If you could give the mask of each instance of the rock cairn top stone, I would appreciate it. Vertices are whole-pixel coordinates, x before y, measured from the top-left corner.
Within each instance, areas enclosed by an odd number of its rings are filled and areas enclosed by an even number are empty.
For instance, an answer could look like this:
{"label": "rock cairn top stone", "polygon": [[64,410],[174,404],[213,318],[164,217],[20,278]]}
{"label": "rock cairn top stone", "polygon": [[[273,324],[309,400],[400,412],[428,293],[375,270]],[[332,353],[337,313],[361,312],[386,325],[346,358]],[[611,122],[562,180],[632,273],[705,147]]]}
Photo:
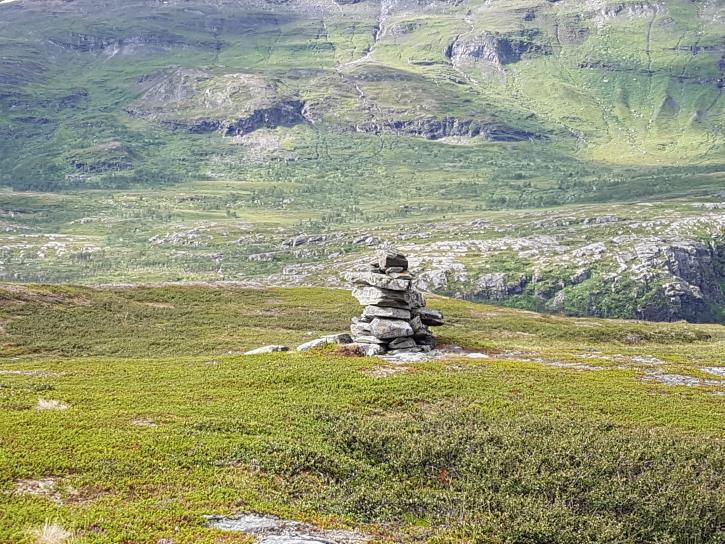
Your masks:
{"label": "rock cairn top stone", "polygon": [[353,285],[352,294],[364,308],[362,315],[353,319],[351,330],[353,342],[359,347],[360,351],[369,355],[377,355],[385,353],[395,354],[407,352],[426,352],[435,348],[436,340],[428,327],[443,325],[443,316],[439,311],[427,309],[424,297],[414,286],[415,277],[408,271],[408,260],[405,256],[393,250],[384,249],[377,252],[375,261],[371,263],[368,270],[348,274],[347,278]]}

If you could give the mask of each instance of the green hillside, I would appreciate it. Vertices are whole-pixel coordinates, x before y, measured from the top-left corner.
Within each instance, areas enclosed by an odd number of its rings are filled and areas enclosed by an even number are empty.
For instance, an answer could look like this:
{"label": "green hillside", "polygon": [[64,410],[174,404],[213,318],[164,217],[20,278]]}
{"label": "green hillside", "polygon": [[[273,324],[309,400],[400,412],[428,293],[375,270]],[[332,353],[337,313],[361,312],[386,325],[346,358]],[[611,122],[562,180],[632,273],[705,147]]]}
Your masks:
{"label": "green hillside", "polygon": [[[339,1],[48,1],[14,0],[0,6],[0,280],[22,282],[237,281],[259,285],[340,285],[318,267],[340,270],[363,258],[375,243],[410,241],[408,253],[421,255],[420,270],[440,277],[430,286],[440,293],[578,315],[723,322],[725,250],[722,100],[725,9],[716,0],[639,2],[594,0]],[[290,242],[301,235],[317,241],[300,248]],[[481,248],[480,239],[498,244]]]}
{"label": "green hillside", "polygon": [[[251,541],[249,537],[208,527],[205,516],[260,511],[329,528],[355,528],[375,542],[588,543],[719,542],[723,507],[723,327],[714,325],[660,324],[555,317],[441,298],[427,301],[447,316],[438,338],[452,351],[447,357],[420,363],[396,363],[377,358],[346,356],[333,350],[241,356],[246,349],[273,342],[294,346],[321,334],[343,331],[358,309],[347,291],[317,289],[239,289],[201,286],[98,289],[72,287],[3,285],[0,289],[0,540],[19,544],[60,543],[159,542],[214,544]],[[37,536],[46,522],[68,539],[42,540]]]}
{"label": "green hillside", "polygon": [[[505,185],[512,180],[494,170],[505,165],[510,146],[492,146],[491,141],[520,142],[508,160],[551,180],[585,177],[592,168],[604,174],[623,165],[689,167],[695,170],[722,165],[722,7],[718,2],[679,0],[648,3],[523,0],[484,2],[253,2],[34,2],[22,0],[1,5],[2,67],[0,118],[2,132],[2,181],[17,188],[50,188],[172,183],[182,178],[260,176],[266,169],[254,163],[272,163],[289,177],[306,183],[310,170],[329,182],[336,176],[360,176],[365,187],[395,186],[409,170],[424,184],[447,162],[459,165],[447,177],[493,181]],[[278,111],[241,129],[233,125],[259,111]],[[425,139],[463,139],[464,148],[426,144]],[[420,162],[411,169],[398,155],[411,148]]]}

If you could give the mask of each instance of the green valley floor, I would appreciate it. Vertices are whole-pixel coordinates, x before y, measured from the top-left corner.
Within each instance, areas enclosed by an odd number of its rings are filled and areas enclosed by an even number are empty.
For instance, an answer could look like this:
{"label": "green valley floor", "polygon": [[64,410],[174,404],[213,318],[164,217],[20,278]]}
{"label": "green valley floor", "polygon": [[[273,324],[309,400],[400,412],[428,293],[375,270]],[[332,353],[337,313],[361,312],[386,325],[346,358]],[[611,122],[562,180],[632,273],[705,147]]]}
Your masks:
{"label": "green valley floor", "polygon": [[205,516],[256,512],[273,514],[325,528],[356,529],[374,541],[512,543],[721,543],[725,510],[725,403],[725,330],[723,326],[568,318],[433,297],[427,303],[445,313],[447,325],[436,331],[447,356],[421,363],[394,363],[383,359],[345,356],[331,347],[316,351],[246,356],[242,352],[269,343],[296,345],[325,333],[342,332],[359,309],[347,291],[316,288],[245,289],[211,284],[104,288],[32,285],[0,285],[0,542],[43,543],[42,526],[56,527],[57,543],[212,543],[251,542],[251,536],[209,528]]}

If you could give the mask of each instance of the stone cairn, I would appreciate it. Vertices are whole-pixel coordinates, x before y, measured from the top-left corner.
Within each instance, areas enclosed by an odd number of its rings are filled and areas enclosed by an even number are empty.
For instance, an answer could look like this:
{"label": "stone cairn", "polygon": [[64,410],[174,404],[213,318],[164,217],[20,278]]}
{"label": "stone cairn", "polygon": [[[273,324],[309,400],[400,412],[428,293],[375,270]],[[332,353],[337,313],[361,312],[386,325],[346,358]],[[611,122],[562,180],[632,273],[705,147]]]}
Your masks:
{"label": "stone cairn", "polygon": [[354,286],[352,294],[364,308],[362,315],[354,318],[351,327],[352,339],[360,351],[368,355],[409,353],[431,351],[436,345],[435,338],[428,327],[443,325],[443,316],[439,311],[427,309],[424,297],[414,286],[414,277],[408,270],[408,262],[405,256],[395,251],[386,249],[377,251],[376,258],[367,271],[350,273],[347,278]]}

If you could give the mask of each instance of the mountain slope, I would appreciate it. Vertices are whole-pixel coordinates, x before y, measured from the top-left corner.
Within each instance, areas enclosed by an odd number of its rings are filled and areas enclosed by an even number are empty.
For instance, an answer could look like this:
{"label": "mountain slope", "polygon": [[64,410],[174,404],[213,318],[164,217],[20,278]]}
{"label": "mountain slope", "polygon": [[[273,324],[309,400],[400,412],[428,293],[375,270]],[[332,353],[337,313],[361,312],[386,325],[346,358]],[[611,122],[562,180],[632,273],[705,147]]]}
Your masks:
{"label": "mountain slope", "polygon": [[[86,0],[38,2],[23,0],[2,6],[3,75],[0,107],[3,133],[3,179],[14,186],[91,184],[100,177],[108,183],[173,181],[174,176],[239,175],[247,170],[233,160],[261,146],[249,136],[261,130],[282,127],[279,144],[260,151],[261,160],[296,158],[300,161],[344,162],[346,156],[328,148],[327,138],[349,139],[363,149],[407,137],[434,139],[461,138],[470,145],[483,141],[524,141],[526,146],[551,148],[556,156],[572,156],[576,164],[593,160],[611,164],[701,164],[717,161],[722,147],[723,8],[717,2],[676,0],[649,3],[548,1],[480,2],[255,2],[91,2]],[[396,164],[388,157],[381,165],[386,171]]]}
{"label": "mountain slope", "polygon": [[543,310],[613,317],[723,321],[725,317],[722,210],[725,179],[722,130],[725,8],[714,0],[637,2],[550,0],[424,1],[163,1],[17,0],[0,6],[0,278],[11,281],[76,282],[232,280],[258,284],[340,284],[330,272],[364,259],[368,248],[378,243],[406,243],[437,292]]}

